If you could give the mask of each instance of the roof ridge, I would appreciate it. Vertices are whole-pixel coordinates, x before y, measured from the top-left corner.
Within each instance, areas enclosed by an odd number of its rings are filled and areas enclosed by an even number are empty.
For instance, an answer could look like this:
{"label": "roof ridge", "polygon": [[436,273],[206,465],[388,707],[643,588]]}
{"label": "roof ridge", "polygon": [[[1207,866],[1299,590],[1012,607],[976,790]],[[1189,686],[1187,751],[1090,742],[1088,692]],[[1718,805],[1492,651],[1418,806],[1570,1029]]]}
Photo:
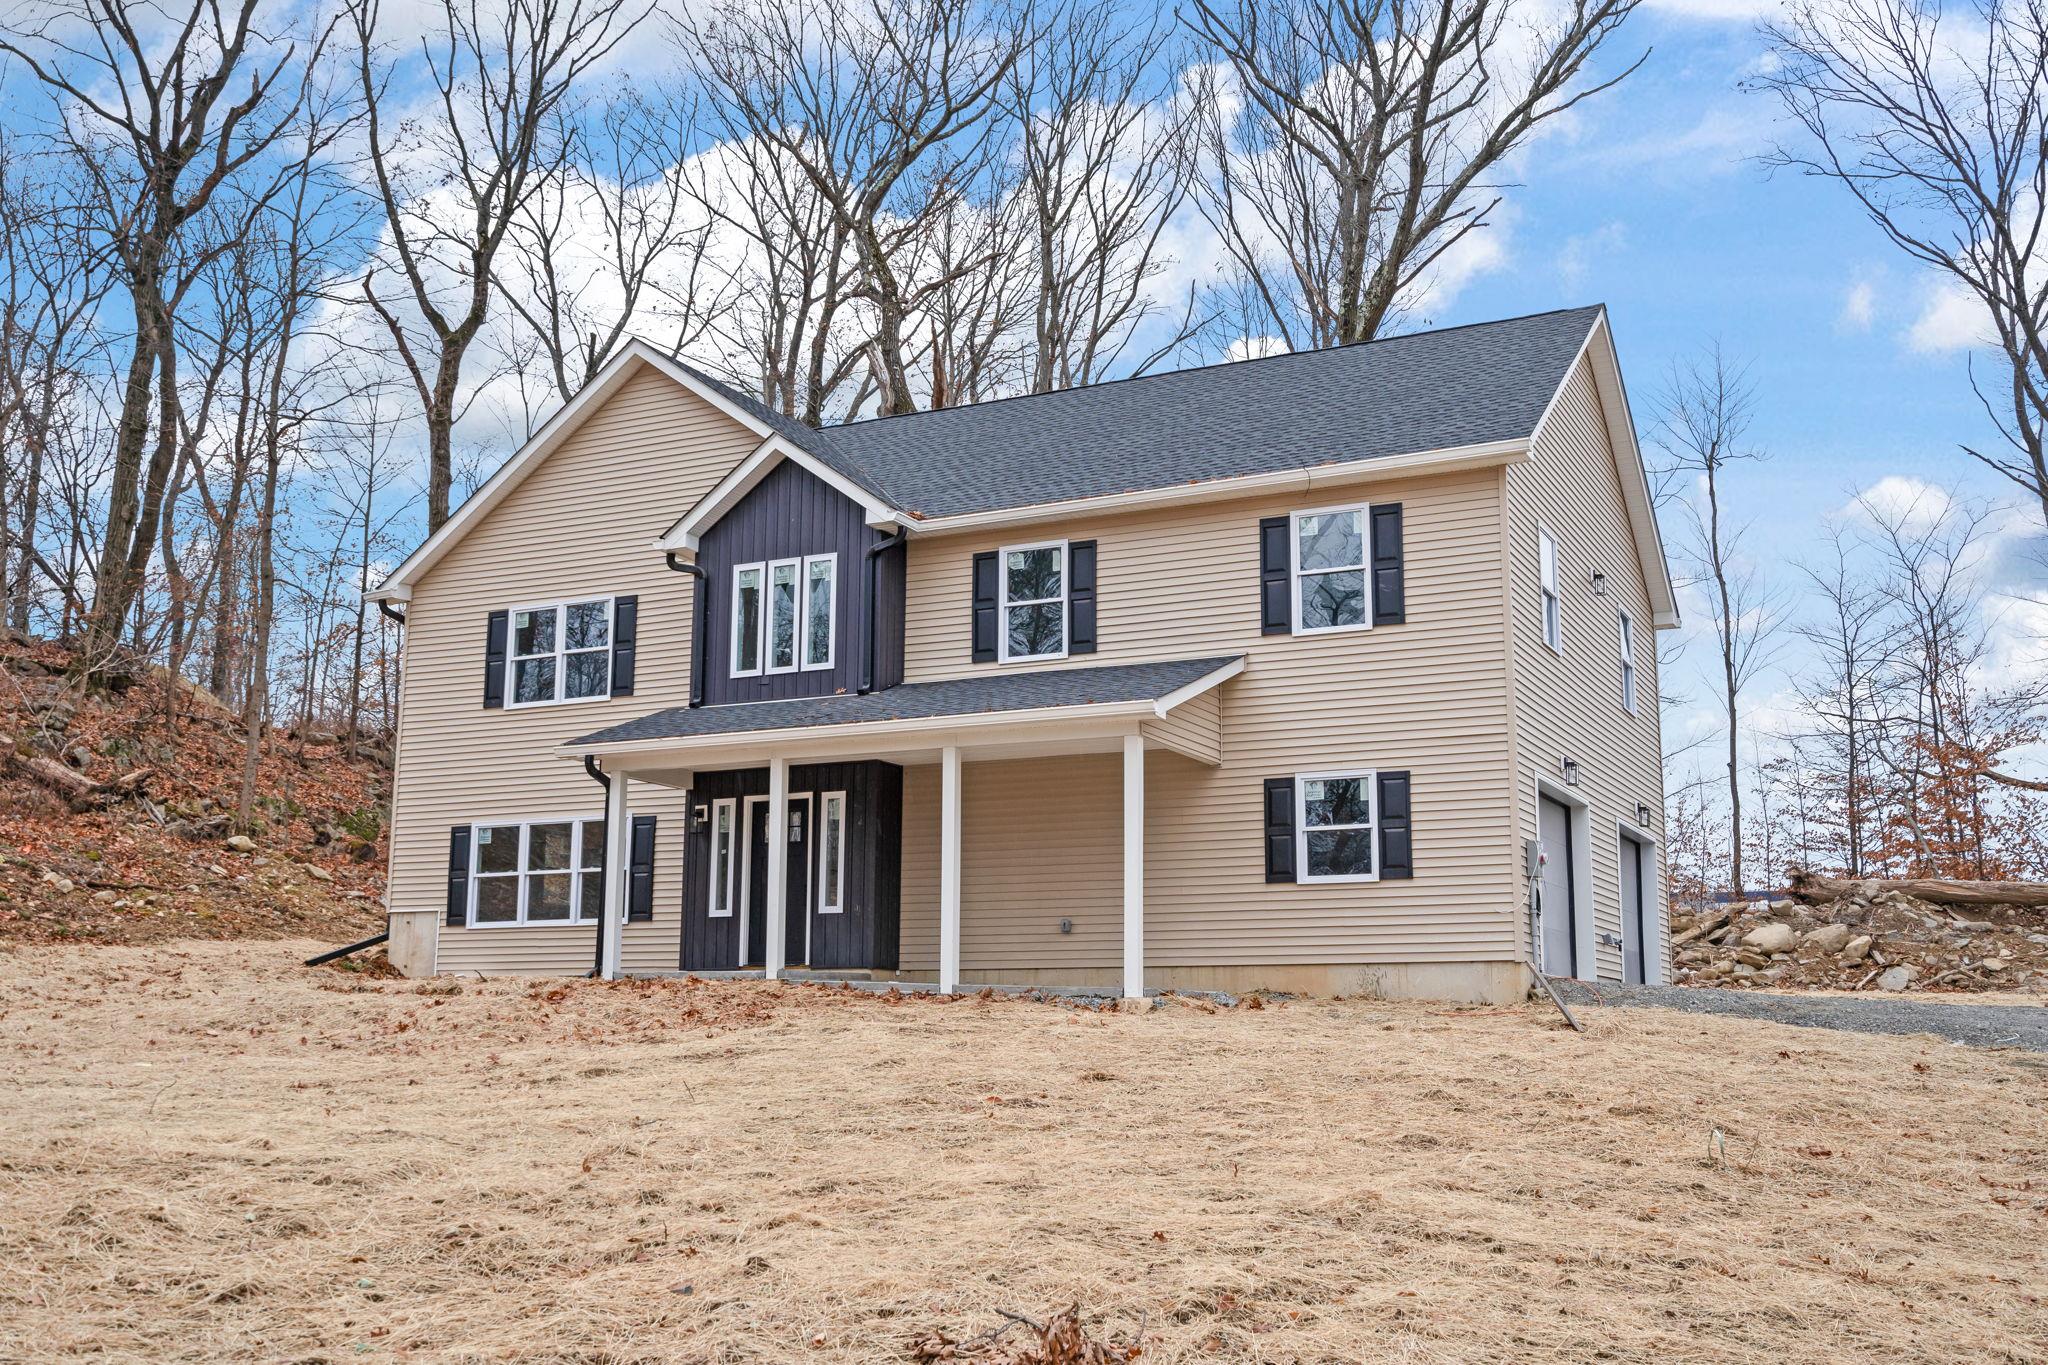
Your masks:
{"label": "roof ridge", "polygon": [[825,434],[914,417],[929,417],[942,412],[966,411],[1021,400],[1089,392],[1104,388],[1270,362],[1288,361],[1446,335],[1460,331],[1499,327],[1514,323],[1581,312],[1605,311],[1605,303],[1593,303],[1453,325],[1298,351],[1290,350],[1095,381],[1062,389],[1001,395],[950,407],[880,415],[806,429]]}

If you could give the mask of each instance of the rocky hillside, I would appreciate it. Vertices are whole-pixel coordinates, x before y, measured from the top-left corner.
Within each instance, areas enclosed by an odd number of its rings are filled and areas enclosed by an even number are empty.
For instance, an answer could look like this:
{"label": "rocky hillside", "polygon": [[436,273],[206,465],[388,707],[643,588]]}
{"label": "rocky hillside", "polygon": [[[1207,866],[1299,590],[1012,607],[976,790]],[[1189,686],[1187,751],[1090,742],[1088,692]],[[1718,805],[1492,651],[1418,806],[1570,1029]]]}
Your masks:
{"label": "rocky hillside", "polygon": [[168,938],[310,936],[341,942],[366,936],[380,928],[388,770],[373,757],[347,758],[333,736],[270,734],[260,757],[254,826],[244,834],[231,828],[244,751],[238,719],[209,694],[148,665],[137,665],[104,696],[83,696],[65,673],[73,659],[60,645],[11,637],[0,640],[0,941],[141,942]]}
{"label": "rocky hillside", "polygon": [[1681,984],[1851,990],[2024,991],[2048,995],[2048,912],[2008,904],[1958,909],[1866,882],[1848,884],[1848,893],[1827,901],[1759,900],[1690,914],[1673,909],[1674,979]]}

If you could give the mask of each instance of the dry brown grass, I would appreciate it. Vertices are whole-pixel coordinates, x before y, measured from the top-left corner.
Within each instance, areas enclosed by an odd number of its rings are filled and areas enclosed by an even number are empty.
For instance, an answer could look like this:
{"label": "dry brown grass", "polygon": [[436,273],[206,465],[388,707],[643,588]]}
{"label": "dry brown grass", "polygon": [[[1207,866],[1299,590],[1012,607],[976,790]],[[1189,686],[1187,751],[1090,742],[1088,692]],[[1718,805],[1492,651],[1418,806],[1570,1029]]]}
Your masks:
{"label": "dry brown grass", "polygon": [[906,1001],[751,983],[374,982],[291,966],[297,944],[212,943],[138,948],[26,949],[0,957],[0,1356],[137,1359],[901,1360],[934,1330],[959,1338],[1078,1301],[1095,1339],[1143,1346],[1145,1360],[2040,1360],[2048,1357],[2048,1057],[1639,1010],[1591,1012],[1590,1037],[1572,1036],[1539,1009],[1454,1011],[1350,1001],[1118,1016],[1010,1000]]}

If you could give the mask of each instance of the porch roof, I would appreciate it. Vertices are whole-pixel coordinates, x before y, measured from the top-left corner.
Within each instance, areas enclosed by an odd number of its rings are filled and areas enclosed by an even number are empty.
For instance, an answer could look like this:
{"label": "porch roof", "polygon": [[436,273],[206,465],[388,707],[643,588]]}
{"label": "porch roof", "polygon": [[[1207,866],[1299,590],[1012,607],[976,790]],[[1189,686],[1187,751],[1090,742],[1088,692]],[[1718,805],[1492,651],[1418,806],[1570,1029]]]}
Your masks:
{"label": "porch roof", "polygon": [[561,749],[582,754],[664,741],[714,740],[721,737],[838,727],[977,718],[1022,718],[1022,714],[1049,712],[1079,716],[1109,711],[1152,710],[1162,714],[1180,701],[1232,676],[1243,667],[1242,654],[1136,664],[1054,669],[907,684],[864,695],[853,694],[693,708],[671,708],[564,742]]}

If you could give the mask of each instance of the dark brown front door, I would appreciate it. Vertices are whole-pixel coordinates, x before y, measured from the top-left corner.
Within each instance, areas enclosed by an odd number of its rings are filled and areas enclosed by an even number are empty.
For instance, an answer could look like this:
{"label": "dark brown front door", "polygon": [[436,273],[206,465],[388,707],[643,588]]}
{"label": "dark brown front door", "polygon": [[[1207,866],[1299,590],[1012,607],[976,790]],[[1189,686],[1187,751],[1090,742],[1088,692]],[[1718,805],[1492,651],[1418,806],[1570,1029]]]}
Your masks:
{"label": "dark brown front door", "polygon": [[[789,799],[790,824],[787,857],[784,966],[803,966],[808,958],[806,942],[811,830],[811,801],[808,794]],[[769,802],[751,798],[747,803],[747,879],[748,933],[747,964],[756,968],[766,964],[766,914],[762,913],[767,901],[768,829]]]}

